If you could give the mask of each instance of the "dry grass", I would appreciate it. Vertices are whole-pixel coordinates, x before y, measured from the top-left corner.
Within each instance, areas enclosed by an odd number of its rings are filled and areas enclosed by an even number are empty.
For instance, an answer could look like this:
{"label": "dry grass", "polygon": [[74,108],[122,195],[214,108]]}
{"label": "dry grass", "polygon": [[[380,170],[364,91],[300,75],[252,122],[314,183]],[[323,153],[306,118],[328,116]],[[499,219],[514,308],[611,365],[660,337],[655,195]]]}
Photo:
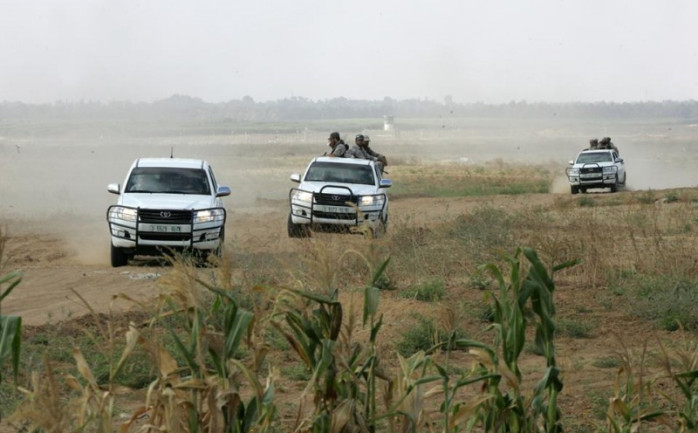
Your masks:
{"label": "dry grass", "polygon": [[[23,372],[26,396],[15,416],[17,426],[29,422],[47,431],[66,431],[88,425],[92,431],[139,430],[193,431],[191,422],[219,432],[233,408],[248,407],[257,397],[259,405],[274,384],[273,408],[267,405],[260,424],[272,431],[302,431],[313,423],[321,393],[330,390],[313,375],[322,363],[321,352],[313,352],[316,364],[305,360],[303,375],[282,368],[299,365],[297,334],[292,334],[280,320],[291,312],[310,319],[320,312],[312,297],[330,297],[334,292],[345,314],[341,333],[334,337],[338,346],[336,374],[369,365],[369,359],[380,359],[380,376],[395,377],[386,388],[344,375],[364,395],[374,388],[376,407],[361,410],[362,417],[346,421],[352,399],[337,399],[324,415],[361,430],[372,414],[400,409],[431,429],[442,430],[438,407],[448,389],[445,385],[438,392],[417,384],[421,375],[435,371],[432,362],[448,365],[454,378],[469,371],[473,359],[436,352],[429,360],[422,351],[407,359],[394,355],[407,333],[415,327],[414,313],[432,320],[434,334],[453,335],[458,332],[489,344],[492,338],[485,330],[492,315],[484,314],[497,283],[480,266],[487,263],[506,268],[507,258],[519,245],[536,249],[542,263],[550,274],[556,265],[579,258],[581,264],[555,273],[557,312],[568,334],[558,336],[563,382],[568,379],[575,395],[560,394],[562,423],[568,431],[612,430],[611,423],[628,432],[643,416],[648,424],[660,419],[678,429],[678,408],[692,421],[697,416],[686,407],[689,396],[676,391],[677,373],[695,371],[695,331],[698,325],[698,211],[698,191],[688,189],[667,193],[669,200],[632,192],[604,195],[562,196],[551,206],[540,206],[533,196],[526,205],[507,206],[511,196],[493,196],[459,209],[448,209],[436,218],[408,214],[392,218],[387,236],[376,241],[328,234],[298,241],[302,246],[294,255],[267,249],[227,251],[217,268],[196,268],[181,258],[160,281],[162,291],[155,300],[138,300],[148,319],[128,327],[92,330],[104,336],[100,347],[71,353],[71,366],[48,359],[36,373]],[[606,352],[597,348],[592,361],[580,356],[585,346],[608,345],[608,331],[621,332],[628,322],[637,327],[624,344],[646,340],[643,331],[661,335],[677,295],[657,296],[668,288],[682,291],[685,308],[672,316],[690,342],[678,347],[670,334],[646,349],[646,356],[630,349],[619,351],[619,380],[596,384],[594,361]],[[514,183],[540,170],[499,165],[473,168],[459,175],[453,166],[436,172],[429,186],[448,189],[457,183],[483,179],[483,185],[507,172],[506,181]],[[139,347],[154,373],[143,402],[133,390],[123,395],[112,379]],[[253,318],[238,337],[229,365],[217,367],[212,354],[221,351],[227,334],[225,308],[233,304]],[[374,336],[359,318],[366,286],[381,290],[372,324],[382,319],[381,331]],[[521,390],[532,389],[545,363],[532,351],[522,354]],[[593,422],[578,407],[591,406],[592,390],[611,402],[607,418]],[[403,294],[437,281],[444,290],[442,298],[423,301]],[[377,423],[382,431],[402,431],[409,423],[406,418],[388,416]],[[395,180],[421,177],[421,169],[407,166],[395,171]],[[92,372],[101,368],[93,363],[108,363],[108,379],[100,383]],[[405,191],[400,201],[434,192]],[[130,422],[122,423],[115,408],[129,412]],[[589,374],[590,384],[576,378],[581,370]],[[463,416],[476,410],[462,400]],[[104,360],[94,355],[101,350],[112,351]],[[647,414],[665,411],[652,422]],[[650,352],[660,360],[647,364]],[[391,259],[382,275],[379,265]],[[285,338],[271,329],[286,329]],[[337,385],[333,390],[340,395],[345,390]]]}

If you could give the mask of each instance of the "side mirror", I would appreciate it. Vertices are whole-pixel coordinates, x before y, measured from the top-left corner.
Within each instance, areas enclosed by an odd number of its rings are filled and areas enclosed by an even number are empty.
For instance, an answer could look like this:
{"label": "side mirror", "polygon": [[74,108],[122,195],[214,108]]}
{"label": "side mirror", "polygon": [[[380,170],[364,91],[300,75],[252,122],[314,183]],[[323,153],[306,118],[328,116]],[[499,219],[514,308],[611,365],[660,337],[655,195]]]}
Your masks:
{"label": "side mirror", "polygon": [[300,175],[301,174],[295,173],[294,173],[290,175],[290,179],[291,181],[296,183],[300,183],[301,180]]}
{"label": "side mirror", "polygon": [[573,162],[575,161],[572,160],[568,161],[569,166],[570,165],[573,165],[575,163]]}
{"label": "side mirror", "polygon": [[107,187],[107,191],[110,193],[119,195],[120,193],[120,185],[117,183],[109,183]]}
{"label": "side mirror", "polygon": [[231,190],[229,187],[225,186],[219,186],[218,189],[216,196],[217,197],[221,197],[228,196],[231,194]]}
{"label": "side mirror", "polygon": [[392,186],[392,181],[388,179],[381,179],[379,185],[382,188],[388,188]]}
{"label": "side mirror", "polygon": [[621,158],[616,158],[615,162],[616,161],[618,163],[622,163],[625,161]]}

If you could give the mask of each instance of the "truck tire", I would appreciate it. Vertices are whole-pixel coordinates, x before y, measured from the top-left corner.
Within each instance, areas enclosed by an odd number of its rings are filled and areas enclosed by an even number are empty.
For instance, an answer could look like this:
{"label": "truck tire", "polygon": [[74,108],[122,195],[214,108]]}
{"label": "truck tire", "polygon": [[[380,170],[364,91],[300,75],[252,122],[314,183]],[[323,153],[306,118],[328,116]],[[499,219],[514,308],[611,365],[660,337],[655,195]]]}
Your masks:
{"label": "truck tire", "polygon": [[579,186],[577,185],[571,185],[571,194],[574,194],[572,195],[579,193]]}
{"label": "truck tire", "polygon": [[618,187],[619,183],[618,175],[616,173],[615,179],[615,183],[610,186],[610,189],[611,193],[614,193],[618,191]]}
{"label": "truck tire", "polygon": [[222,257],[224,241],[225,239],[225,226],[222,226],[219,235],[219,244],[217,248],[213,251],[213,253],[216,257],[220,259]]}
{"label": "truck tire", "polygon": [[[196,259],[197,259],[199,265],[204,267],[211,266],[217,266],[223,254],[223,247],[225,235],[225,227],[223,226],[220,231],[219,238],[219,243],[217,248],[212,250],[196,250],[197,255]],[[215,257],[215,260],[210,260],[210,257]]]}
{"label": "truck tire", "polygon": [[310,232],[306,226],[301,224],[295,224],[292,222],[292,218],[289,213],[287,225],[288,235],[291,238],[299,238],[310,237]]}
{"label": "truck tire", "polygon": [[122,248],[115,247],[112,243],[111,246],[111,267],[119,267],[127,265],[128,261],[128,256]]}
{"label": "truck tire", "polygon": [[386,224],[382,221],[379,221],[373,229],[373,239],[377,239],[382,237],[386,234],[387,228]]}

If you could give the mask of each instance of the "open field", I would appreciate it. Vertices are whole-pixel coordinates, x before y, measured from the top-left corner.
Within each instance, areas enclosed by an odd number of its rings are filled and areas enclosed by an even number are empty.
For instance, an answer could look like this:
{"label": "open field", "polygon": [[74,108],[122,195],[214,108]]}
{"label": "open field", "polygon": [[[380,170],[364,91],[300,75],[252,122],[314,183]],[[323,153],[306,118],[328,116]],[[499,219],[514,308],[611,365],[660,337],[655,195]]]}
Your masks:
{"label": "open field", "polygon": [[[559,120],[548,123],[449,120],[442,125],[418,125],[393,134],[349,122],[341,134],[369,133],[374,147],[389,157],[388,177],[392,179],[390,228],[386,237],[372,242],[357,236],[322,234],[303,241],[286,238],[288,174],[302,170],[310,156],[324,151],[328,132],[299,126],[296,133],[168,135],[156,132],[132,136],[120,130],[89,128],[75,132],[8,134],[0,139],[0,222],[6,234],[0,275],[21,269],[23,282],[2,303],[2,315],[22,315],[25,332],[20,384],[29,387],[28,371],[45,371],[40,355],[46,351],[61,374],[77,374],[68,347],[79,345],[96,372],[110,362],[94,355],[110,348],[95,316],[113,314],[114,334],[122,341],[129,320],[142,326],[162,305],[162,297],[197,286],[190,274],[229,290],[258,315],[256,341],[270,345],[262,371],[278,369],[276,399],[279,410],[276,431],[290,431],[301,393],[310,376],[286,342],[269,330],[286,288],[324,294],[337,287],[347,326],[354,310],[356,340],[366,342],[368,331],[360,326],[363,291],[382,262],[391,259],[378,284],[383,325],[374,346],[387,370],[397,369],[397,351],[406,356],[435,343],[444,332],[490,343],[491,298],[497,283],[479,265],[494,264],[508,274],[505,256],[524,246],[533,248],[547,267],[578,258],[581,263],[555,273],[556,353],[564,387],[558,399],[566,431],[589,432],[604,428],[608,401],[620,392],[615,381],[620,367],[632,364],[634,374],[657,386],[647,389],[642,405],[671,406],[657,394],[660,389],[679,399],[662,374],[662,344],[670,354],[698,357],[695,347],[698,318],[698,137],[695,126],[671,122],[578,124]],[[105,211],[114,198],[105,191],[108,182],[121,182],[130,163],[137,157],[169,155],[172,148],[176,156],[205,158],[214,165],[220,182],[234,190],[228,199],[227,244],[223,263],[216,269],[190,269],[181,264],[160,266],[145,260],[120,269],[110,269]],[[616,194],[570,195],[563,173],[566,163],[592,136],[610,135],[627,162],[628,188]],[[117,421],[137,408],[156,372],[143,349],[116,382],[138,389],[116,398]],[[530,390],[541,375],[546,362],[533,347],[531,331],[519,364],[524,378],[522,389]],[[433,355],[457,374],[467,371],[472,360],[462,351]],[[5,385],[0,388],[1,416],[19,403],[8,391],[8,376]],[[426,401],[427,421],[435,421],[438,399]],[[675,368],[697,369],[675,361]],[[0,431],[14,431],[5,420]],[[482,185],[468,190],[461,185]],[[522,191],[516,185],[531,185]]]}

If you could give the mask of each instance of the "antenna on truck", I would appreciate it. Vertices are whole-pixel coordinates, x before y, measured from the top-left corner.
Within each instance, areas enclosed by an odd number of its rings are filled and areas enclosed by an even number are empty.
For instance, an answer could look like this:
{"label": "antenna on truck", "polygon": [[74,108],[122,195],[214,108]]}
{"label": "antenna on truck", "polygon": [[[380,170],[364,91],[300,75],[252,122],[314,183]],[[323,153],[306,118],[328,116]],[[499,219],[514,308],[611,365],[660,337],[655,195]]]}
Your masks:
{"label": "antenna on truck", "polygon": [[173,156],[173,145],[171,148],[171,152],[170,157],[172,160]]}

